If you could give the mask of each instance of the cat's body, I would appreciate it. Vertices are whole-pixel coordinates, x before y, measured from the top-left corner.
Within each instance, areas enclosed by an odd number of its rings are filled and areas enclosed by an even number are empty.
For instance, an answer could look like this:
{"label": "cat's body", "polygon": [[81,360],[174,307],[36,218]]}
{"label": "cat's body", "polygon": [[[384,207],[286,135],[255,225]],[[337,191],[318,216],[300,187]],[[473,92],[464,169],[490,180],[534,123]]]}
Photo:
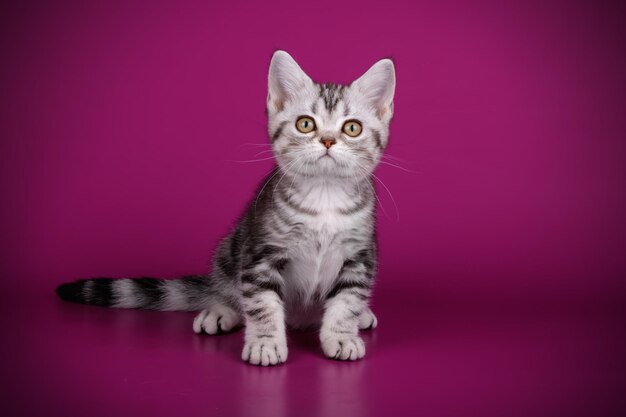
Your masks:
{"label": "cat's body", "polygon": [[320,326],[322,348],[327,356],[338,359],[352,360],[361,358],[366,351],[357,330],[375,327],[377,322],[368,305],[376,265],[375,220],[375,193],[370,177],[387,142],[395,80],[393,64],[388,60],[379,61],[363,76],[349,86],[313,83],[287,53],[279,51],[274,54],[270,68],[268,103],[268,129],[278,166],[265,179],[234,230],[221,242],[215,254],[211,273],[206,276],[185,277],[179,280],[135,279],[106,279],[84,280],[62,285],[58,290],[60,296],[72,301],[123,308],[148,308],[166,310],[203,310],[194,321],[194,331],[212,334],[228,331],[245,322],[246,328],[245,342],[242,359],[254,364],[268,365],[284,362],[287,357],[285,325],[297,328]]}

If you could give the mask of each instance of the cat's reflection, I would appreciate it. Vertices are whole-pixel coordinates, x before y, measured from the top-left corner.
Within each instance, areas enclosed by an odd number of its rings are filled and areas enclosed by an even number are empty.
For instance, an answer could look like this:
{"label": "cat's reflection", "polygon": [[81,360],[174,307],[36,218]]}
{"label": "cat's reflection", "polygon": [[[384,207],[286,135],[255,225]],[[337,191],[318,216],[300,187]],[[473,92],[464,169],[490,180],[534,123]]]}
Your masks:
{"label": "cat's reflection", "polygon": [[366,403],[364,396],[365,389],[363,373],[367,363],[363,361],[349,362],[329,361],[325,359],[320,351],[319,358],[304,357],[300,354],[292,361],[288,360],[286,365],[275,367],[254,367],[242,364],[240,371],[240,415],[287,417],[290,410],[299,409],[302,416],[310,415],[323,416],[361,417],[367,414]]}

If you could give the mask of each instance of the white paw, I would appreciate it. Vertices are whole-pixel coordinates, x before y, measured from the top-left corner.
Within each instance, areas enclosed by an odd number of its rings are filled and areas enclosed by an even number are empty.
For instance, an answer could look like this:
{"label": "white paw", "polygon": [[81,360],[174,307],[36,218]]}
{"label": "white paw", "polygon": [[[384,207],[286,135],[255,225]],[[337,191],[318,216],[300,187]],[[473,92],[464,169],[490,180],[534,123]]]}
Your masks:
{"label": "white paw", "polygon": [[333,359],[344,360],[355,360],[363,358],[365,354],[365,348],[363,340],[358,335],[330,334],[321,340],[322,348],[326,356]]}
{"label": "white paw", "polygon": [[250,364],[263,366],[276,365],[285,362],[287,358],[288,352],[286,340],[272,337],[250,337],[251,340],[246,340],[242,354],[242,359]]}
{"label": "white paw", "polygon": [[209,310],[204,310],[195,317],[193,324],[193,328],[194,332],[199,334],[203,332],[212,335],[228,332],[240,324],[241,321],[238,313],[229,307],[222,305],[215,305]]}
{"label": "white paw", "polygon": [[373,329],[377,327],[378,322],[376,317],[370,308],[366,308],[359,317],[359,329],[364,330],[368,330]]}

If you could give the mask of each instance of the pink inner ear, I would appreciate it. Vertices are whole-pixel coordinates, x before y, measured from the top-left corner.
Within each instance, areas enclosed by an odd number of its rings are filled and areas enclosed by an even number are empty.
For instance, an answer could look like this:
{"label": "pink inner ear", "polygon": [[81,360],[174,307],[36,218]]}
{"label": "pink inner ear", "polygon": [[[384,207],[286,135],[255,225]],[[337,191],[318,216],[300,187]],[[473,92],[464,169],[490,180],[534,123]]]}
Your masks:
{"label": "pink inner ear", "polygon": [[268,93],[268,103],[272,105],[278,112],[282,111],[284,107],[284,100],[278,99],[280,98],[274,98],[271,93]]}
{"label": "pink inner ear", "polygon": [[385,116],[387,112],[393,112],[393,102],[392,102],[387,105],[383,105],[378,108],[376,113],[379,118],[383,118],[383,116]]}

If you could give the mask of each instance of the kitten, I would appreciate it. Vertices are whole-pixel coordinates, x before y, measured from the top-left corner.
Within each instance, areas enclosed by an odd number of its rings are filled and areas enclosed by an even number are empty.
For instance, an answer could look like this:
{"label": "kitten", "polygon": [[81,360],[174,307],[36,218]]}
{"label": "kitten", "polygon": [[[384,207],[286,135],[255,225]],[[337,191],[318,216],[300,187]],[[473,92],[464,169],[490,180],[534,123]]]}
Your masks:
{"label": "kitten", "polygon": [[375,216],[376,199],[371,176],[388,142],[388,130],[393,111],[395,72],[392,60],[382,59],[350,85],[317,84],[308,77],[290,55],[283,51],[275,51],[269,69],[269,89],[267,101],[268,131],[277,165],[264,181],[234,230],[222,240],[214,255],[212,272],[206,275],[185,277],[175,280],[147,278],[114,280],[109,278],[82,280],[61,285],[57,290],[59,297],[74,302],[120,308],[142,308],[164,310],[202,310],[192,323],[195,333],[219,334],[245,324],[245,343],[241,359],[255,365],[274,365],[286,361],[288,353],[285,327],[302,328],[321,325],[319,333],[323,351],[327,357],[343,360],[357,360],[365,355],[365,347],[358,330],[376,327],[378,321],[368,306],[376,267]]}

